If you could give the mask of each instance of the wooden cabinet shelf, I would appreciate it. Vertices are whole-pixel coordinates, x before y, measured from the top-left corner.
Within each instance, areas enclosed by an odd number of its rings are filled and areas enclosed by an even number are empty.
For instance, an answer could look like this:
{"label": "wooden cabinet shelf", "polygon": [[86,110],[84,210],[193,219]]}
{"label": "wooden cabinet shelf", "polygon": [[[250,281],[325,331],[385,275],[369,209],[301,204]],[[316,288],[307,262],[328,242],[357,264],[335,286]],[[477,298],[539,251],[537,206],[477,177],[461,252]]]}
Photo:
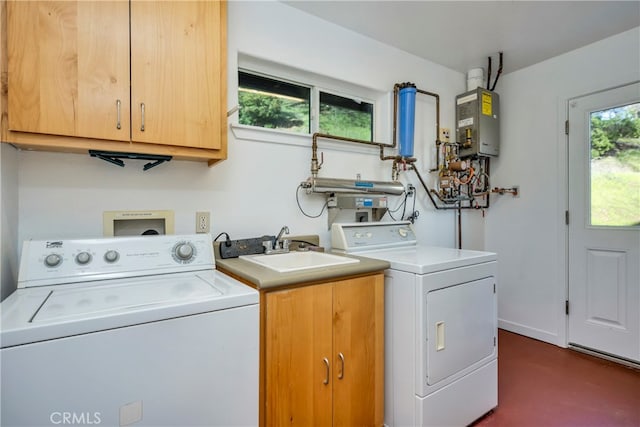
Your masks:
{"label": "wooden cabinet shelf", "polygon": [[27,149],[86,153],[88,149],[170,155],[177,159],[218,161],[227,157],[226,85],[226,0],[152,2],[148,1],[32,1],[8,0],[2,2],[1,26],[2,45],[2,140]]}

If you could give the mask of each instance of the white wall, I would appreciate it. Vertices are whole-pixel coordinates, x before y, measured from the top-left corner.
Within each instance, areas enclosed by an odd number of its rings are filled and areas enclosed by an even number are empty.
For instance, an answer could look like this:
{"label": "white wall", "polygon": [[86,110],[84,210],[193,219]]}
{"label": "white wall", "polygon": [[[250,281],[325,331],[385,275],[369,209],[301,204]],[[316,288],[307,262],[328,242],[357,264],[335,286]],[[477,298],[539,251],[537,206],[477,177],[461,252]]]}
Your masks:
{"label": "white wall", "polygon": [[0,144],[0,285],[0,301],[9,295],[15,287],[18,273],[18,212],[18,151],[8,144]]}
{"label": "white wall", "polygon": [[566,227],[564,221],[564,212],[567,207],[567,161],[564,128],[568,99],[640,79],[640,30],[636,28],[585,47],[504,76],[498,84],[501,100],[501,155],[492,165],[492,182],[506,186],[520,184],[521,196],[516,199],[506,196],[495,198],[486,220],[486,249],[499,253],[499,314],[501,327],[559,345],[566,345],[566,324],[564,312],[564,303],[566,295]]}
{"label": "white wall", "polygon": [[[82,155],[22,151],[19,155],[19,227],[18,240],[57,237],[89,237],[102,235],[102,211],[119,210],[171,209],[175,211],[176,233],[193,233],[196,211],[212,211],[212,235],[225,231],[235,238],[274,234],[286,223],[293,234],[320,234],[322,243],[328,245],[326,213],[318,219],[308,219],[299,212],[295,198],[296,187],[310,174],[310,138],[300,138],[305,147],[236,139],[230,130],[229,135],[229,159],[211,168],[202,163],[174,161],[143,172],[142,161],[127,161],[125,169]],[[465,90],[465,75],[408,54],[318,19],[278,2],[229,2],[229,30],[228,39],[229,71],[228,101],[230,110],[237,102],[237,53],[241,52],[383,91],[391,91],[395,83],[412,81],[421,89],[441,94],[442,126],[453,128],[455,95]],[[320,145],[325,154],[325,163],[320,176],[353,178],[357,172],[365,179],[389,181],[391,164],[379,162],[377,149],[370,149],[364,154],[329,149]],[[455,218],[452,212],[435,212],[422,190],[418,188],[420,216],[415,228],[422,239],[435,244],[453,246]],[[426,158],[419,163],[422,171],[432,167],[427,158],[434,143],[416,141],[416,155]],[[309,212],[318,212],[323,202],[319,197],[301,196],[301,202]],[[426,117],[423,126],[435,128],[435,117]],[[419,184],[413,175],[409,175],[410,183]],[[230,122],[238,122],[236,113],[230,117]]]}

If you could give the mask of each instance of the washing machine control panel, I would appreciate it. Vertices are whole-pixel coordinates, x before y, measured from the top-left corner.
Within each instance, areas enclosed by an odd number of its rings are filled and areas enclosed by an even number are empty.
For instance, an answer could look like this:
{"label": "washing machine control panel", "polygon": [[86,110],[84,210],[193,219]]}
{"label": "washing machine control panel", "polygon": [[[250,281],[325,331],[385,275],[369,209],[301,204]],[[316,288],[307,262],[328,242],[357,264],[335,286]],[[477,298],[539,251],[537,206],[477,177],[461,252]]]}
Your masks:
{"label": "washing machine control panel", "polygon": [[416,245],[416,237],[409,221],[401,221],[402,222],[354,223],[334,223],[332,226],[332,248],[338,250],[346,252],[356,252],[360,250],[369,250],[399,246]]}
{"label": "washing machine control panel", "polygon": [[90,239],[26,241],[23,247],[20,266],[18,287],[40,286],[94,280],[206,269],[215,267],[211,237],[209,234],[140,236]]}

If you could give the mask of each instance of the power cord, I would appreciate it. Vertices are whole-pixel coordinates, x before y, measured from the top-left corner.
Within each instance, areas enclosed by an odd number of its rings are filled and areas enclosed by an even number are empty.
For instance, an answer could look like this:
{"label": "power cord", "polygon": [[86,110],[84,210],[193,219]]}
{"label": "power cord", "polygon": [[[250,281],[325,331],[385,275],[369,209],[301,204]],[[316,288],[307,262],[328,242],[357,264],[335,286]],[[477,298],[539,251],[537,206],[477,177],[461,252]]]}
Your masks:
{"label": "power cord", "polygon": [[232,243],[231,244],[231,240],[227,232],[222,232],[217,236],[215,237],[214,242],[218,240],[222,235],[226,236],[226,238],[225,243],[224,241],[225,246],[230,247]]}
{"label": "power cord", "polygon": [[299,196],[299,191],[301,187],[302,189],[302,185],[299,185],[296,190],[296,199],[297,205],[299,209],[303,215],[309,218],[317,218],[321,216],[328,205],[328,201],[324,204],[320,212],[316,215],[311,215],[306,213],[303,209],[300,203]]}

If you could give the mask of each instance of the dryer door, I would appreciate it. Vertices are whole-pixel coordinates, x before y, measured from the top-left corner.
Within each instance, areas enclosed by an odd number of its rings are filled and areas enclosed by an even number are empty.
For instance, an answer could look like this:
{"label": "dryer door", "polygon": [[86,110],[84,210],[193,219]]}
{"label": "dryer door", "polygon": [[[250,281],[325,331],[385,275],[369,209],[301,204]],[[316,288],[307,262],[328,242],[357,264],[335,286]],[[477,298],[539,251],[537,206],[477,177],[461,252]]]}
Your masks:
{"label": "dryer door", "polygon": [[496,295],[494,291],[495,278],[490,277],[428,292],[426,296],[427,366],[427,385],[433,385],[458,373],[463,374],[476,368],[495,356],[496,350],[495,341],[497,324],[496,317]]}

